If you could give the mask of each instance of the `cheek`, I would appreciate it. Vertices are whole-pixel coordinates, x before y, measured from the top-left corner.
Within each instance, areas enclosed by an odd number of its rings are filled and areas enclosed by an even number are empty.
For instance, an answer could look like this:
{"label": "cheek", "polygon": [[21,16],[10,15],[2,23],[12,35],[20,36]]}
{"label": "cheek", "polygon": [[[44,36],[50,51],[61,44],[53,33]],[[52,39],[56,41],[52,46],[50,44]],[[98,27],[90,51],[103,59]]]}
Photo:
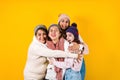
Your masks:
{"label": "cheek", "polygon": [[66,23],[67,28],[69,25],[69,23]]}
{"label": "cheek", "polygon": [[61,33],[57,33],[58,37],[62,36],[61,35]]}
{"label": "cheek", "polygon": [[73,37],[69,37],[70,40],[73,41]]}
{"label": "cheek", "polygon": [[50,32],[48,35],[49,38],[52,38],[52,36]]}
{"label": "cheek", "polygon": [[47,38],[47,35],[44,35],[44,38]]}
{"label": "cheek", "polygon": [[37,34],[36,38],[39,39],[40,38]]}
{"label": "cheek", "polygon": [[64,23],[60,22],[60,26]]}
{"label": "cheek", "polygon": [[72,40],[72,37],[69,37],[70,40]]}
{"label": "cheek", "polygon": [[40,41],[42,39],[38,36],[36,36],[37,40]]}
{"label": "cheek", "polygon": [[68,37],[67,35],[67,39],[70,39],[69,35]]}

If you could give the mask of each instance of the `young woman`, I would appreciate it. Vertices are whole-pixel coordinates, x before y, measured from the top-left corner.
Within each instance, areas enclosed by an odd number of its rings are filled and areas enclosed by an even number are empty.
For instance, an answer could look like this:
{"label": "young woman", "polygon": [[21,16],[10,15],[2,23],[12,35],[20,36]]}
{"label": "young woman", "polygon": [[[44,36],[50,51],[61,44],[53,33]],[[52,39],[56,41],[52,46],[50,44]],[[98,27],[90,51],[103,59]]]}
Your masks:
{"label": "young woman", "polygon": [[[68,47],[69,43],[61,36],[61,32],[60,28],[57,24],[54,24],[50,25],[50,26],[48,30],[48,35],[49,37],[47,43],[47,47],[54,50],[60,50],[65,51],[63,50],[68,49]],[[49,73],[47,72],[46,79],[53,80],[63,80],[63,76],[62,73],[63,75],[63,70],[62,69],[55,66],[53,70],[54,70],[53,73],[57,75],[52,76],[51,73]],[[59,61],[64,61],[64,58],[57,58],[54,60]],[[50,70],[50,69],[49,67],[47,71],[51,71]]]}

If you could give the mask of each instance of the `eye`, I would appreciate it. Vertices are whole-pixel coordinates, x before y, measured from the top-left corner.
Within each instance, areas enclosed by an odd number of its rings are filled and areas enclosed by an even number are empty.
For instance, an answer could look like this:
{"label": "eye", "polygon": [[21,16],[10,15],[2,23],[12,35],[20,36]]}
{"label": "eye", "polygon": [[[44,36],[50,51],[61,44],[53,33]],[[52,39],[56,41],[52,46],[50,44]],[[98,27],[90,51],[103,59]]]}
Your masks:
{"label": "eye", "polygon": [[70,37],[73,35],[69,34],[69,38]]}
{"label": "eye", "polygon": [[38,34],[38,36],[41,36],[41,34]]}
{"label": "eye", "polygon": [[50,32],[53,32],[53,30],[50,30]]}
{"label": "eye", "polygon": [[68,23],[68,21],[65,22]]}
{"label": "eye", "polygon": [[59,30],[57,29],[54,31],[59,32]]}
{"label": "eye", "polygon": [[46,35],[46,33],[43,33],[43,35]]}

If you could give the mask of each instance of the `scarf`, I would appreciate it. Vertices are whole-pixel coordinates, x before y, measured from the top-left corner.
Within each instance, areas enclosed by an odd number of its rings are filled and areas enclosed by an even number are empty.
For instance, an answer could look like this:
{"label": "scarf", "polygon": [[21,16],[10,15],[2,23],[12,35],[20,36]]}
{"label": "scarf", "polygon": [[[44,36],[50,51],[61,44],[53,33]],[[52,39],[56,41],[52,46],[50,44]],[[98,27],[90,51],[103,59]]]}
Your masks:
{"label": "scarf", "polygon": [[[58,42],[55,44],[51,41],[47,41],[47,47],[53,50],[60,50],[64,51],[64,38],[60,38]],[[55,66],[56,78],[56,80],[63,80],[62,77],[63,70],[62,69]],[[64,61],[64,58],[57,58],[54,60],[59,61]]]}

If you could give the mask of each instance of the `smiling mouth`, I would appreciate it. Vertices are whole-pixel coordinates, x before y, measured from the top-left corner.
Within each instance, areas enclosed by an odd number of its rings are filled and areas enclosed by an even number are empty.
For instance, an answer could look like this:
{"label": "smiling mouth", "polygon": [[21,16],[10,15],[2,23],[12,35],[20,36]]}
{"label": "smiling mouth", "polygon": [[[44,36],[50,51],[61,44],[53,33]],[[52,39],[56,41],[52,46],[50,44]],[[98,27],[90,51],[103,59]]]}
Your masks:
{"label": "smiling mouth", "polygon": [[56,37],[56,35],[51,35],[52,37]]}
{"label": "smiling mouth", "polygon": [[62,26],[62,28],[65,28],[65,26]]}
{"label": "smiling mouth", "polygon": [[69,42],[71,42],[71,40],[66,40]]}

